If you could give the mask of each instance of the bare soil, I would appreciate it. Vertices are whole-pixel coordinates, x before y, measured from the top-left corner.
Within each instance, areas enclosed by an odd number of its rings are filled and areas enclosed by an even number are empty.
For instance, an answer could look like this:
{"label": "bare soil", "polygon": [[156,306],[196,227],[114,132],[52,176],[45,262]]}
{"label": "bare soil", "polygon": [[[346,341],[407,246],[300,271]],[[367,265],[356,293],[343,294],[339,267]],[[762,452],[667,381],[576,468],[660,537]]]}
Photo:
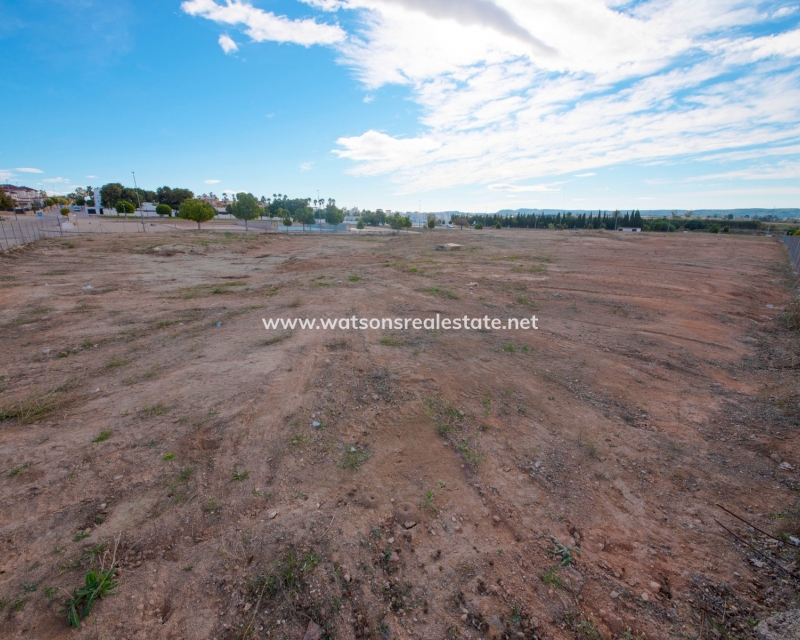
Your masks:
{"label": "bare soil", "polygon": [[[786,252],[775,239],[698,234],[619,235],[608,232],[540,232],[484,230],[378,237],[238,236],[209,233],[112,234],[46,241],[0,256],[0,638],[314,638],[750,638],[759,619],[798,606],[797,548],[762,534],[720,508],[718,504],[781,541],[799,533],[800,420],[797,334],[786,330],[782,315],[792,295]],[[427,317],[539,317],[539,331],[265,331],[263,317]],[[117,566],[117,592],[97,602],[76,632],[57,613],[89,569]],[[465,245],[462,251],[436,252],[444,241]]]}

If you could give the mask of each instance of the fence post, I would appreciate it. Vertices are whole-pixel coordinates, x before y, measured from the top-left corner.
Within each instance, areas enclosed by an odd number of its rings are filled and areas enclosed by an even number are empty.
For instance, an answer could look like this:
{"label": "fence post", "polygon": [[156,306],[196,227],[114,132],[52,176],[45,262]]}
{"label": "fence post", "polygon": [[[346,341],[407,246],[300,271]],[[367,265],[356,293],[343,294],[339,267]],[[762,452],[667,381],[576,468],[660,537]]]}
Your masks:
{"label": "fence post", "polygon": [[0,228],[2,228],[3,235],[5,240],[6,249],[10,249],[10,245],[6,234],[4,222],[0,221]]}

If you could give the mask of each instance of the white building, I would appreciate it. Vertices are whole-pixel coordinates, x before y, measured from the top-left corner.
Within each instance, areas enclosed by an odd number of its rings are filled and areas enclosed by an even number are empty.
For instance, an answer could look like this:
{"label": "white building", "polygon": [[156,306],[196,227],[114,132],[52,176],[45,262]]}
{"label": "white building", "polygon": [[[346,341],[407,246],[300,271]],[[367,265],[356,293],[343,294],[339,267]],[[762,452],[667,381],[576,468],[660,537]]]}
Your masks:
{"label": "white building", "polygon": [[34,202],[40,202],[46,198],[44,192],[26,187],[19,187],[15,185],[5,184],[0,186],[4,192],[8,195],[22,208],[30,208]]}

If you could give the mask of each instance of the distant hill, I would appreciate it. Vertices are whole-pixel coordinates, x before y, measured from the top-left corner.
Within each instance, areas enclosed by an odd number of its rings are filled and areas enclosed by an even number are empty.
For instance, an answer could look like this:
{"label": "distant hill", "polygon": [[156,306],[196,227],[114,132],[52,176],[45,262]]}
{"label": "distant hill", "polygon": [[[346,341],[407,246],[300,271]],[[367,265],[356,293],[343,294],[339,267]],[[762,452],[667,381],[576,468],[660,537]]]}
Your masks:
{"label": "distant hill", "polygon": [[[800,218],[800,208],[753,208],[751,209],[695,209],[691,210],[695,217],[724,217],[731,214],[735,217],[748,217],[752,218],[773,215],[776,219],[787,218]],[[536,214],[554,215],[559,213],[568,212],[575,214],[596,214],[598,210],[568,209],[536,209],[523,208],[514,210],[506,209],[498,211],[497,215]],[[638,209],[643,217],[668,217],[674,212],[681,216],[689,210],[684,209],[666,210],[652,210]],[[456,215],[477,215],[475,214],[460,214],[456,212],[447,212]],[[604,210],[605,213],[611,213],[611,210]],[[619,210],[623,213],[630,210]]]}

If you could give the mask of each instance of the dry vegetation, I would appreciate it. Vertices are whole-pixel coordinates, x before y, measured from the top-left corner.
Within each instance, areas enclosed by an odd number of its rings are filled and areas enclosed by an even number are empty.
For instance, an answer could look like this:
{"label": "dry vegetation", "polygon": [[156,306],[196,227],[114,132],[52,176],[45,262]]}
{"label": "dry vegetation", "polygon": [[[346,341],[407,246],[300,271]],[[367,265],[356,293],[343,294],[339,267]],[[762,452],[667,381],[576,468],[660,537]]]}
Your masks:
{"label": "dry vegetation", "polygon": [[[790,536],[800,536],[798,336],[785,251],[774,239],[687,234],[624,236],[601,232],[516,232],[487,230],[377,237],[240,236],[197,233],[114,236],[45,241],[0,258],[0,637],[61,638],[71,632],[80,638],[304,638],[502,638],[751,638],[758,619],[798,605],[797,553]],[[540,317],[540,331],[264,331],[261,317],[530,316]],[[435,252],[436,242],[464,243],[462,252]]]}

